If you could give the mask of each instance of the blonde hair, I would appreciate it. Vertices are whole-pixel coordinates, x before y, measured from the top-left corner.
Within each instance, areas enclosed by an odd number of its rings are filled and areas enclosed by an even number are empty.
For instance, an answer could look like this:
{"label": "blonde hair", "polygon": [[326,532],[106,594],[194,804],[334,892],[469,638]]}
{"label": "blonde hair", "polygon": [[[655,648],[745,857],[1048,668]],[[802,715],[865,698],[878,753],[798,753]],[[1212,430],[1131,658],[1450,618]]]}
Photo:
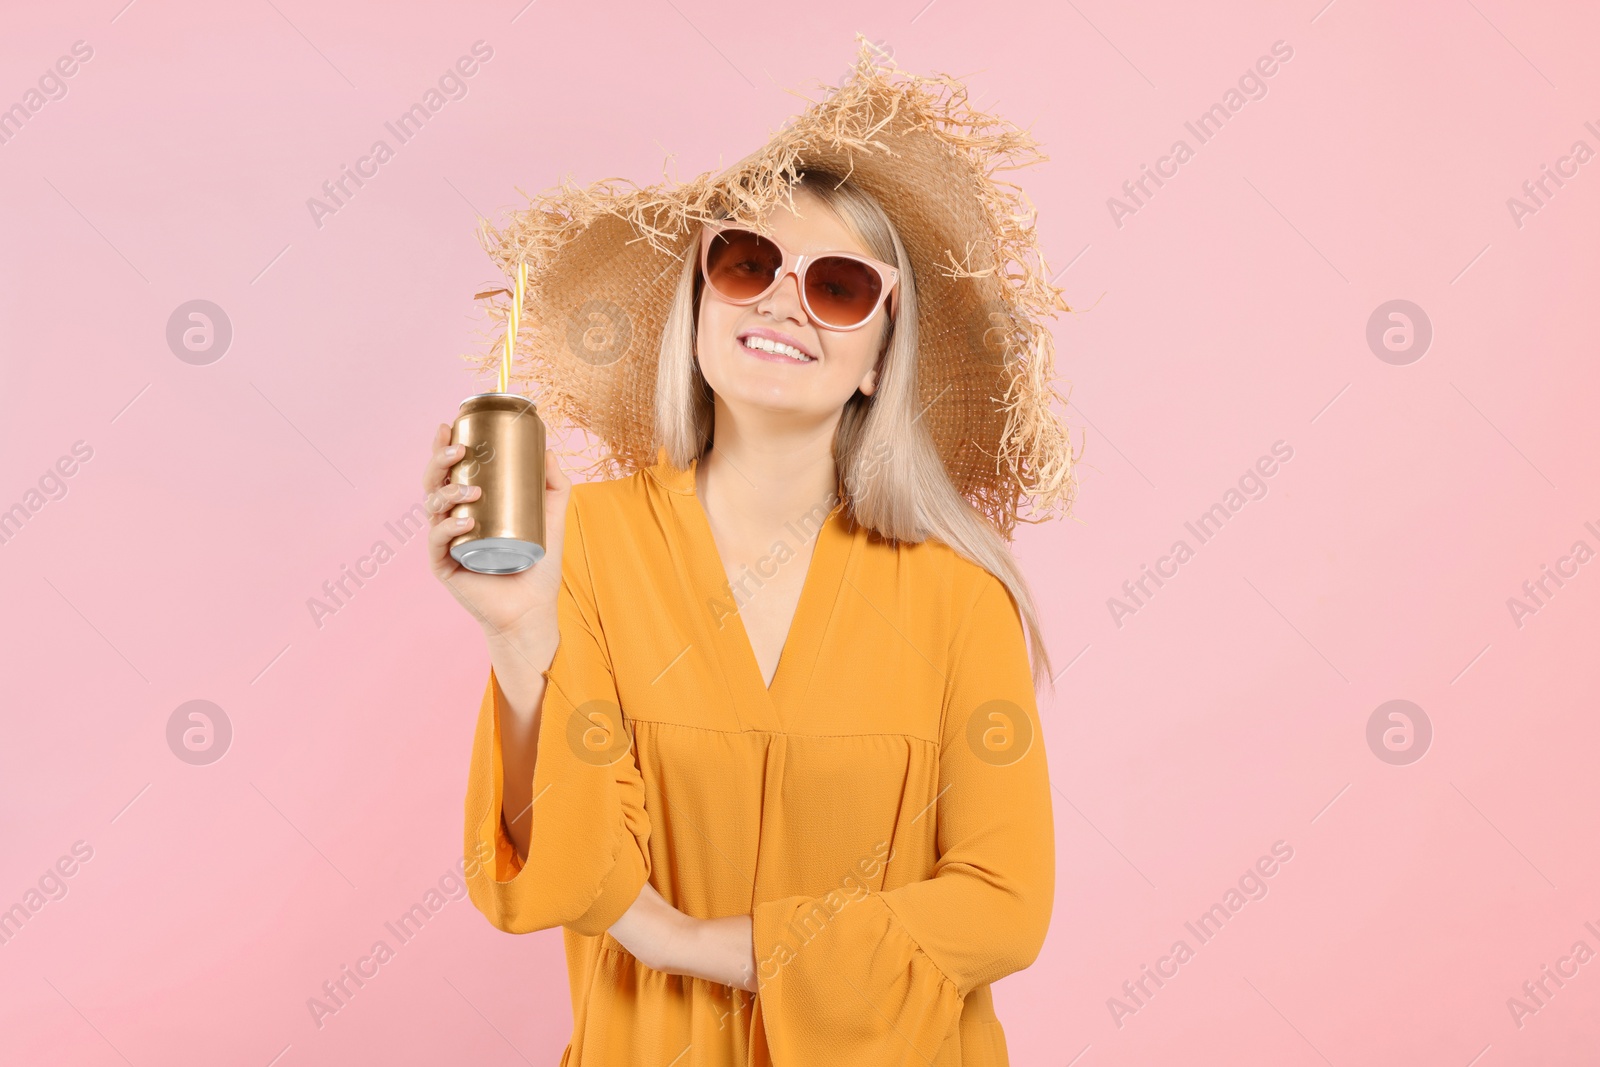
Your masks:
{"label": "blonde hair", "polygon": [[[918,543],[931,537],[1001,580],[1011,594],[1028,634],[1035,689],[1044,677],[1054,691],[1050,660],[1027,581],[1002,535],[955,489],[920,414],[918,367],[917,293],[910,259],[890,219],[876,200],[847,179],[819,169],[801,167],[794,183],[829,207],[875,257],[897,266],[900,276],[899,306],[889,324],[876,387],[871,397],[858,391],[844,403],[832,450],[852,519],[890,541]],[[655,395],[655,436],[673,466],[683,470],[710,445],[714,424],[713,396],[696,360],[697,320],[703,282],[698,267],[699,234],[689,246],[663,329]]]}

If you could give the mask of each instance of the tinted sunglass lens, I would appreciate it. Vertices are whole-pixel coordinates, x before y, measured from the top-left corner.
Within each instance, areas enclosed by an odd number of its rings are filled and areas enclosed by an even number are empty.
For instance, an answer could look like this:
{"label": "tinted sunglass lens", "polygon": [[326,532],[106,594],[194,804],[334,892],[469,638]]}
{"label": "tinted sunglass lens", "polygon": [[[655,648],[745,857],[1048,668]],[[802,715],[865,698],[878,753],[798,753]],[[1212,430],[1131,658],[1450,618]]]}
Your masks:
{"label": "tinted sunglass lens", "polygon": [[707,274],[709,283],[729,299],[740,300],[756,296],[770,286],[783,261],[782,252],[773,242],[753,232],[731,229],[722,231],[711,238],[707,256]]}
{"label": "tinted sunglass lens", "polygon": [[882,286],[880,275],[864,262],[839,256],[827,256],[813,262],[806,273],[806,296],[811,307],[820,320],[827,325],[838,327],[852,327],[864,321],[876,307]]}

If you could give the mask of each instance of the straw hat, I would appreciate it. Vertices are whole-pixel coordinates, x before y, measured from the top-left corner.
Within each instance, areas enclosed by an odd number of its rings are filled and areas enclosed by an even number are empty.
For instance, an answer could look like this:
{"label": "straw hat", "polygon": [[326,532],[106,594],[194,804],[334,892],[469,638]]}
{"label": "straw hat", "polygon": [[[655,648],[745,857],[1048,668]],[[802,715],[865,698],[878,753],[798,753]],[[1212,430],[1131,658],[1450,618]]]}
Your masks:
{"label": "straw hat", "polygon": [[[925,421],[956,489],[1008,540],[1016,522],[1041,522],[1053,511],[1068,514],[1075,494],[1075,460],[1065,428],[1053,410],[1053,337],[1041,320],[1070,309],[1051,279],[1033,227],[1032,204],[1018,187],[990,176],[1046,160],[1029,134],[999,117],[970,109],[964,85],[949,76],[910,76],[859,33],[858,58],[845,81],[774,133],[763,147],[717,175],[641,188],[621,178],[578,187],[564,176],[560,188],[541,194],[499,226],[480,221],[479,241],[509,278],[525,260],[528,282],[508,389],[532,396],[546,422],[583,429],[603,446],[586,470],[603,477],[623,477],[659,461],[653,438],[653,398],[662,330],[684,256],[697,254],[697,226],[723,207],[735,223],[761,230],[761,213],[792,195],[788,182],[801,166],[819,166],[847,177],[881,202],[909,253],[918,294],[920,349],[918,379]],[[494,320],[505,322],[512,289],[494,288],[478,294]],[[492,375],[501,361],[499,345],[464,357]]]}

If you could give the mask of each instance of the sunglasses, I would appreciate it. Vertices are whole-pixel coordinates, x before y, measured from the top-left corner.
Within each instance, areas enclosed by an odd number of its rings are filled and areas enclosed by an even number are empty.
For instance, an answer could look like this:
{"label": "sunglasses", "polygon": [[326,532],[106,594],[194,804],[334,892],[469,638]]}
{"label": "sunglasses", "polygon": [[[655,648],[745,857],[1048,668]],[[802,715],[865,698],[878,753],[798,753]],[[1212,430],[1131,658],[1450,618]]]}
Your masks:
{"label": "sunglasses", "polygon": [[887,299],[891,316],[898,306],[898,269],[871,257],[840,251],[794,254],[774,240],[743,228],[709,223],[702,230],[700,245],[700,269],[709,286],[725,301],[739,306],[753,303],[772,293],[787,274],[795,273],[804,309],[813,322],[836,331],[854,330],[868,323]]}

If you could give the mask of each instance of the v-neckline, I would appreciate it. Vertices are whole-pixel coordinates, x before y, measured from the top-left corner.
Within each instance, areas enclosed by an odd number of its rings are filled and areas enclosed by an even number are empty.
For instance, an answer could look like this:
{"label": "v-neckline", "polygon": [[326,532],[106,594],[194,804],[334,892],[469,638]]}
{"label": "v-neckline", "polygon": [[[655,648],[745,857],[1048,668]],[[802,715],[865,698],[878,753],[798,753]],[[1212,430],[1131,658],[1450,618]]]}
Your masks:
{"label": "v-neckline", "polygon": [[731,686],[766,711],[770,728],[784,728],[784,708],[805,689],[820,650],[822,635],[842,581],[846,539],[839,527],[842,502],[832,509],[814,534],[811,558],[770,686],[766,683],[733,594],[727,571],[696,484],[697,458],[691,460],[687,472],[680,472],[683,501],[692,535],[699,541],[699,550],[691,553],[707,608],[716,613],[718,602],[730,609],[719,627],[714,619],[707,623]]}

